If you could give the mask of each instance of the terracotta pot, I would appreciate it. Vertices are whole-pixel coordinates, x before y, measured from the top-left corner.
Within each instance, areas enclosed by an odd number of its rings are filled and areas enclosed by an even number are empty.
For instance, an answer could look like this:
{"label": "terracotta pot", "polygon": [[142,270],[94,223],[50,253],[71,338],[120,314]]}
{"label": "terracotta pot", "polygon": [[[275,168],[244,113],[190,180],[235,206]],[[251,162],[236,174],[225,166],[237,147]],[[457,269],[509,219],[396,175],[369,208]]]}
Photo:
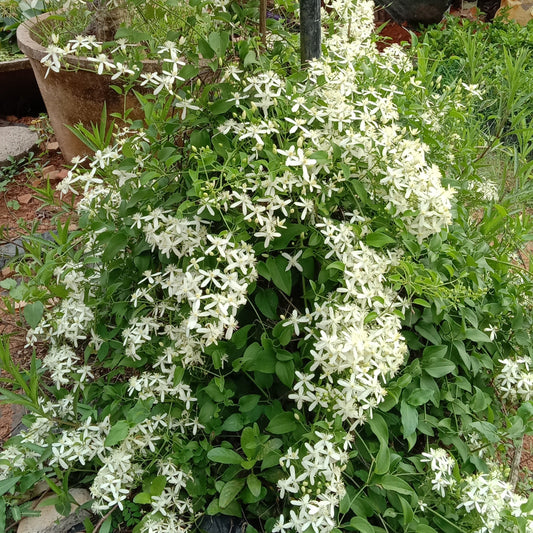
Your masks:
{"label": "terracotta pot", "polygon": [[[80,123],[87,127],[93,124],[99,124],[103,106],[106,105],[108,116],[112,113],[123,113],[125,109],[133,109],[128,118],[137,119],[142,118],[143,114],[136,98],[132,95],[128,97],[125,105],[124,97],[116,93],[110,86],[118,84],[116,80],[111,80],[111,75],[98,75],[94,70],[94,64],[85,58],[74,56],[67,56],[67,60],[74,70],[61,69],[58,73],[50,71],[45,78],[47,68],[41,64],[41,60],[47,53],[46,48],[41,45],[36,36],[39,28],[51,14],[45,13],[29,20],[19,26],[17,32],[17,40],[20,49],[29,59],[49,116],[50,121],[65,159],[69,162],[74,156],[91,154],[91,150],[78,139],[67,127]],[[147,62],[146,70],[156,70],[157,62]]]}
{"label": "terracotta pot", "polygon": [[21,116],[28,115],[32,116],[45,111],[45,107],[28,58],[22,58],[8,61],[0,62],[0,88],[1,86],[0,111],[0,115],[14,115]]}

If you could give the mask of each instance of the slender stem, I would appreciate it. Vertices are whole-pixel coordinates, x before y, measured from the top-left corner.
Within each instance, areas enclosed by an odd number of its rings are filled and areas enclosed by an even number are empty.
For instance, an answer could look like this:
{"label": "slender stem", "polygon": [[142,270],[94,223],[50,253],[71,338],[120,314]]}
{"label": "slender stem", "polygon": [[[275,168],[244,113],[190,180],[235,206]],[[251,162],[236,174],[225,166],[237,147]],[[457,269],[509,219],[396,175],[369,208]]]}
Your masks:
{"label": "slender stem", "polygon": [[454,523],[449,520],[441,514],[436,511],[430,507],[427,507],[427,509],[446,522],[454,527],[454,528],[462,533],[467,533],[467,532]]}
{"label": "slender stem", "polygon": [[266,47],[266,29],[267,7],[267,0],[260,0],[260,12],[259,14],[260,16],[259,31],[260,29],[262,48],[265,49]]}
{"label": "slender stem", "polygon": [[116,505],[108,511],[98,522],[93,530],[93,533],[98,533],[98,531],[107,519],[113,512],[116,508],[117,508],[118,504],[114,504]]}

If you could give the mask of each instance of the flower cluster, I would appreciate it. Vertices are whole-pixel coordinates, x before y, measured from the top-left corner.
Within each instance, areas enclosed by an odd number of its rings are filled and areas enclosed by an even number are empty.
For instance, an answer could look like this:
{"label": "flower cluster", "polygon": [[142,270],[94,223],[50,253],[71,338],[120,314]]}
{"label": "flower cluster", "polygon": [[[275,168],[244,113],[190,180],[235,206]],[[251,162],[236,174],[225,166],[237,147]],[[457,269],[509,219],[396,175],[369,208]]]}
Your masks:
{"label": "flower cluster", "polygon": [[289,449],[285,455],[280,459],[280,464],[289,471],[289,477],[281,480],[277,483],[281,497],[290,496],[292,507],[288,521],[282,514],[272,532],[294,531],[301,532],[307,531],[310,527],[315,531],[330,531],[336,526],[335,515],[337,506],[345,494],[345,490],[342,478],[342,472],[348,459],[346,452],[336,446],[333,441],[333,435],[316,431],[312,440],[305,443],[305,451],[299,452]]}
{"label": "flower cluster", "polygon": [[477,516],[483,525],[478,529],[479,533],[488,533],[497,530],[498,526],[504,526],[506,531],[511,531],[506,527],[513,527],[506,521],[510,517],[517,517],[524,516],[521,506],[525,504],[527,499],[516,494],[508,483],[502,477],[500,470],[495,468],[491,470],[489,474],[479,474],[466,477],[461,487],[460,496],[461,501],[457,508],[462,508],[467,512]]}
{"label": "flower cluster", "polygon": [[533,399],[533,373],[530,369],[530,361],[523,357],[519,357],[514,359],[508,358],[498,361],[503,365],[499,373],[495,376],[494,381],[495,387],[503,399],[513,403],[525,401],[529,401]]}
{"label": "flower cluster", "polygon": [[442,448],[434,448],[427,452],[423,452],[421,456],[425,457],[420,461],[428,464],[433,473],[432,485],[432,489],[439,493],[443,498],[446,494],[446,491],[456,483],[456,481],[452,474],[455,464],[455,460]]}

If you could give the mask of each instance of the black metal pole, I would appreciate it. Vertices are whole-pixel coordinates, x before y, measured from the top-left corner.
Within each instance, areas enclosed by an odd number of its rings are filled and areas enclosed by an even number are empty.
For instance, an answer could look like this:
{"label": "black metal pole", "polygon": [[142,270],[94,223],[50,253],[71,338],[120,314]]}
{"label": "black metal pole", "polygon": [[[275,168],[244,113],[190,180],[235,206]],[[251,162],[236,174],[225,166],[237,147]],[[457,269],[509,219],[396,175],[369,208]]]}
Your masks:
{"label": "black metal pole", "polygon": [[302,65],[312,59],[319,58],[321,54],[321,18],[320,14],[321,4],[321,0],[300,0],[300,37],[301,59]]}

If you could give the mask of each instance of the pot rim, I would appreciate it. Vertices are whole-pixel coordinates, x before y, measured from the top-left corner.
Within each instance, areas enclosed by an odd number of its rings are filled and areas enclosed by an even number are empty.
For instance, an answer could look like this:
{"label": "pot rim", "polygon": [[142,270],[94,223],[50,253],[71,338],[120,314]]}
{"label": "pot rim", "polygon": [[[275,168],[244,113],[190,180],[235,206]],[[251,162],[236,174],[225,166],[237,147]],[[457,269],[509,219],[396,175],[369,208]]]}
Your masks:
{"label": "pot rim", "polygon": [[18,58],[0,62],[0,73],[31,69],[30,60],[26,57],[24,58]]}

